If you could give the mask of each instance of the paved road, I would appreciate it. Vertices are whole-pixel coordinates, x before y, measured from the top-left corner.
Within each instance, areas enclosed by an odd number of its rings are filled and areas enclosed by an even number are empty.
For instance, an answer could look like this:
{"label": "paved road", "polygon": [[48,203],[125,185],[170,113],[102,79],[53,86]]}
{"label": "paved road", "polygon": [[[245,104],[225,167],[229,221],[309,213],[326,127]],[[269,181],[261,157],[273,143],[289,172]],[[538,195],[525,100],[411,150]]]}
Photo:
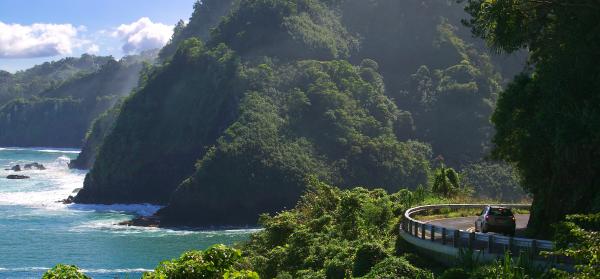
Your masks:
{"label": "paved road", "polygon": [[[455,229],[474,231],[474,225],[477,215],[472,217],[448,218],[445,219],[433,220],[426,222],[433,225],[443,227]],[[515,214],[516,224],[516,236],[522,236],[525,228],[526,229],[529,218],[529,214]]]}

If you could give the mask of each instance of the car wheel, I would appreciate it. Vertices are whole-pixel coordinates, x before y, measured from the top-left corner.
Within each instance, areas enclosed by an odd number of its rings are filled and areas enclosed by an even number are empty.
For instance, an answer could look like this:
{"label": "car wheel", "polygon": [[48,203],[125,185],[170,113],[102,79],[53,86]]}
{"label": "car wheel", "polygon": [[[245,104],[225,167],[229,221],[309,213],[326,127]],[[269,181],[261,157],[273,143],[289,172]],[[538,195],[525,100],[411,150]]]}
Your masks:
{"label": "car wheel", "polygon": [[482,223],[481,229],[482,233],[487,233],[488,232],[485,225],[483,224]]}
{"label": "car wheel", "polygon": [[479,232],[477,225],[477,222],[475,222],[474,226],[475,224],[475,229],[474,230],[475,232]]}

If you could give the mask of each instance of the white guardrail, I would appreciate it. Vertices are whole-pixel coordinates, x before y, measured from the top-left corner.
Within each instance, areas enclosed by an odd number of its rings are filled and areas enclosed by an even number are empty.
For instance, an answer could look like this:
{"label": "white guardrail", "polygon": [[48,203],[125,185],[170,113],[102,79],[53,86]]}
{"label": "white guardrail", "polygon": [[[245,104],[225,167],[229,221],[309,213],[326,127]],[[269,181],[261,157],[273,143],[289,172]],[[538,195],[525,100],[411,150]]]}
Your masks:
{"label": "white guardrail", "polygon": [[[538,260],[547,259],[540,256],[540,251],[550,251],[555,247],[552,241],[513,237],[498,235],[474,232],[431,225],[424,221],[416,220],[413,216],[431,211],[446,209],[454,210],[463,209],[482,209],[488,204],[442,204],[440,205],[428,205],[411,208],[406,211],[400,226],[400,235],[408,242],[419,248],[425,252],[429,252],[436,256],[446,256],[440,259],[449,262],[455,261],[460,249],[469,249],[480,252],[482,257],[481,260],[493,260],[504,255],[505,251],[510,251],[514,255],[518,255],[524,252],[534,260]],[[530,209],[530,204],[499,204],[499,206],[517,209]]]}

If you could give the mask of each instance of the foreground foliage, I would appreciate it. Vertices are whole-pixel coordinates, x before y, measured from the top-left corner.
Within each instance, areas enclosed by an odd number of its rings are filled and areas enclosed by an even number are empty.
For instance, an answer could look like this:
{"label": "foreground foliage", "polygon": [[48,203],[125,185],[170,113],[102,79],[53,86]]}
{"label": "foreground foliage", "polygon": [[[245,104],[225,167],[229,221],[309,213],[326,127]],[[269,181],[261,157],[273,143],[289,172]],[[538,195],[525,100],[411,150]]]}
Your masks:
{"label": "foreground foliage", "polygon": [[[558,249],[549,256],[569,256],[576,260],[577,273],[569,273],[537,265],[529,259],[528,254],[514,255],[506,253],[504,258],[488,264],[481,263],[477,252],[462,249],[455,268],[444,269],[427,262],[433,260],[418,257],[410,252],[410,247],[398,235],[398,225],[404,209],[421,204],[457,202],[465,197],[456,196],[451,200],[428,189],[420,188],[415,191],[402,190],[389,195],[382,189],[369,190],[361,188],[343,190],[311,178],[307,181],[309,188],[294,208],[271,215],[265,214],[261,216],[260,223],[264,229],[251,235],[248,241],[237,244],[236,249],[220,245],[213,246],[204,251],[190,251],[183,254],[180,258],[162,262],[151,272],[144,274],[143,278],[349,278],[420,278],[467,279],[507,278],[520,279],[534,278],[563,279],[569,278],[580,279],[597,278],[600,214],[568,216],[567,221],[557,226],[556,238]],[[72,272],[76,267],[61,266],[54,269]],[[84,278],[80,277],[59,277],[64,278]]]}
{"label": "foreground foliage", "polygon": [[67,265],[59,264],[43,274],[42,279],[89,279],[91,278],[79,271],[78,267],[71,265]]}
{"label": "foreground foliage", "polygon": [[396,245],[398,234],[397,225],[401,214],[411,201],[412,193],[406,190],[390,195],[381,190],[367,190],[363,188],[357,188],[350,190],[341,190],[311,179],[309,189],[295,208],[272,217],[264,214],[260,221],[265,230],[252,235],[249,241],[242,245],[242,250],[255,270],[264,278],[340,278],[355,277],[376,278],[426,278],[432,275],[426,271],[418,268],[405,259],[405,251]]}
{"label": "foreground foliage", "polygon": [[180,258],[169,261],[164,261],[152,272],[145,273],[142,277],[143,279],[190,278],[214,278],[237,279],[259,279],[258,275],[254,272],[247,270],[242,267],[241,251],[221,245],[215,245],[203,251],[190,251],[183,254]]}
{"label": "foreground foliage", "polygon": [[576,264],[575,266],[577,271],[574,276],[577,278],[582,278],[586,279],[597,278],[600,273],[600,213],[585,215],[570,215],[566,217],[566,221],[560,223],[554,226],[556,231],[555,236],[558,250],[550,255],[566,256],[575,260]]}

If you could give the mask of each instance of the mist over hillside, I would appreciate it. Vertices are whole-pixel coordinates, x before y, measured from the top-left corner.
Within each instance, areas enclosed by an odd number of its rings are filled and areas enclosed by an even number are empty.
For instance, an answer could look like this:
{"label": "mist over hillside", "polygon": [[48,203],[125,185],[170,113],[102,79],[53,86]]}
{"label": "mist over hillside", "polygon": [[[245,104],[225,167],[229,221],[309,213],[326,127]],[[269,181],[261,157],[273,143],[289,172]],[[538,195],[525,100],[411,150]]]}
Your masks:
{"label": "mist over hillside", "polygon": [[82,75],[92,73],[98,70],[112,58],[84,54],[79,58],[71,57],[52,62],[48,62],[38,65],[26,70],[20,71],[14,74],[4,71],[0,71],[0,106],[15,98],[27,98],[38,94],[46,90],[57,87],[64,82]]}
{"label": "mist over hillside", "polygon": [[140,55],[128,56],[117,61],[110,57],[99,57],[84,55],[80,58],[67,58],[56,62],[48,63],[14,74],[15,78],[1,85],[6,91],[0,92],[0,96],[18,96],[0,106],[0,145],[7,146],[16,146],[81,147],[86,134],[93,120],[105,111],[112,107],[123,97],[129,95],[138,83],[140,73],[146,63],[152,62],[156,56],[156,51],[150,51]]}

